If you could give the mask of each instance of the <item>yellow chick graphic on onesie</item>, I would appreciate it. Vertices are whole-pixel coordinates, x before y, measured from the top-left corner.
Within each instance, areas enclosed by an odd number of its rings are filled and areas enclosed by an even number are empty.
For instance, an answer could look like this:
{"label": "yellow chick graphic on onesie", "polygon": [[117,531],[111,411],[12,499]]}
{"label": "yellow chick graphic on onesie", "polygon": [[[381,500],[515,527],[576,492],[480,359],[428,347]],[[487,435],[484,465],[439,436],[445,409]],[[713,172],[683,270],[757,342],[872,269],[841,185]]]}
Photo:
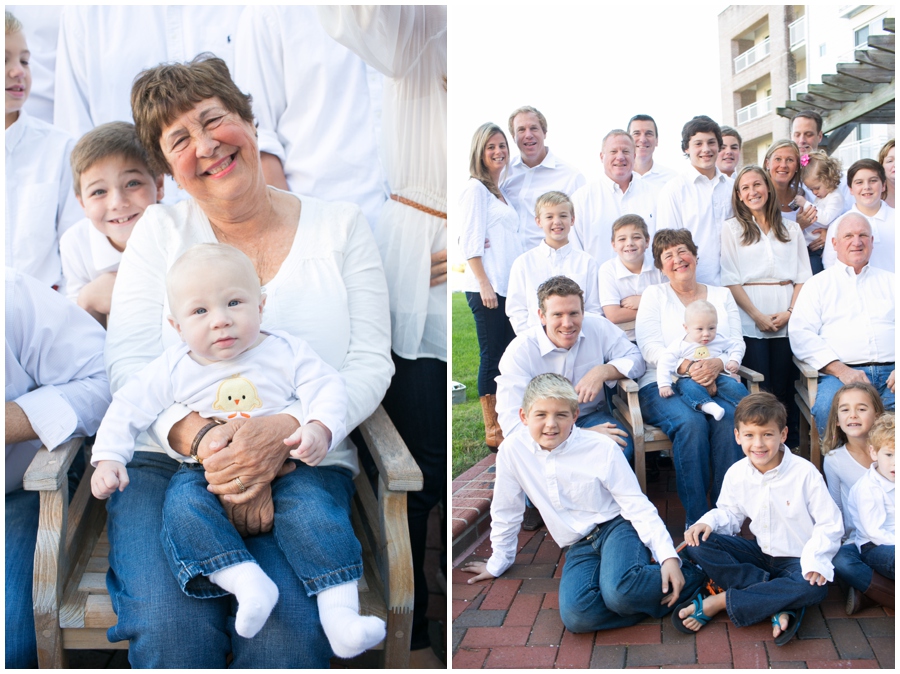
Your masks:
{"label": "yellow chick graphic on onesie", "polygon": [[239,415],[246,418],[250,418],[249,411],[262,406],[255,387],[249,380],[240,376],[240,374],[235,374],[222,382],[218,389],[215,401],[211,409],[225,411],[229,420]]}

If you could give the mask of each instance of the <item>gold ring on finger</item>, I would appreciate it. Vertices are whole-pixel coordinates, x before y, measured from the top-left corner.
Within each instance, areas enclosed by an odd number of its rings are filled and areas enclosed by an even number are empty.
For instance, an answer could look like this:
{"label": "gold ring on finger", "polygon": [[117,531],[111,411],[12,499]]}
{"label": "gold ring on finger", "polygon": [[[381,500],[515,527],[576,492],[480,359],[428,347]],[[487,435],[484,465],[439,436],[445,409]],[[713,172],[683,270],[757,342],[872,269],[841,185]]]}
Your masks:
{"label": "gold ring on finger", "polygon": [[235,477],[234,481],[238,487],[241,493],[245,492],[247,488],[245,486],[242,482],[239,477]]}

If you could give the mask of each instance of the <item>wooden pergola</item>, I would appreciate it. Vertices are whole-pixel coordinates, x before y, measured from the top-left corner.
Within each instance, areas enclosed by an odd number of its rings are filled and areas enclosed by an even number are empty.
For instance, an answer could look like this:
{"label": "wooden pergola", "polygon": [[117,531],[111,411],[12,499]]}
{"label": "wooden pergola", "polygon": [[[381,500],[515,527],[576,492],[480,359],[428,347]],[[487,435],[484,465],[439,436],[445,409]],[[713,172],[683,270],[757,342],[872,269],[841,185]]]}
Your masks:
{"label": "wooden pergola", "polygon": [[837,74],[822,75],[823,84],[810,84],[807,93],[798,94],[795,100],[787,100],[784,106],[776,109],[777,115],[791,119],[800,111],[811,109],[823,116],[823,132],[828,134],[823,147],[830,155],[859,124],[893,124],[895,120],[895,18],[885,18],[882,26],[888,34],[868,37],[868,48],[854,51],[855,62],[836,64]]}

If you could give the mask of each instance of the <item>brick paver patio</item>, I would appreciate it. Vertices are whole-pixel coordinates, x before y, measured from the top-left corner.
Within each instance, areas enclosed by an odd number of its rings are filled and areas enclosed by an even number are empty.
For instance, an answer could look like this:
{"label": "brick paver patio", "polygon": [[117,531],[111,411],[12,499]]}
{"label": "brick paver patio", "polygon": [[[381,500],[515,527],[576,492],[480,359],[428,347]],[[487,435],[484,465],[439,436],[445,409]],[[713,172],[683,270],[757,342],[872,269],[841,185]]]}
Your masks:
{"label": "brick paver patio", "polygon": [[[520,549],[515,563],[500,579],[468,586],[469,575],[456,568],[469,559],[486,559],[490,553],[490,544],[482,505],[473,506],[467,481],[483,495],[493,474],[492,459],[454,482],[454,540],[461,539],[461,531],[484,531],[464,552],[455,546],[452,579],[452,663],[455,668],[776,668],[894,668],[894,610],[870,608],[850,617],[845,614],[841,591],[834,585],[822,605],[808,609],[797,638],[783,647],[775,647],[768,624],[736,629],[723,612],[696,635],[685,635],[675,629],[668,619],[648,619],[632,627],[587,634],[573,634],[564,628],[558,613],[558,583],[565,556],[544,528],[519,534]],[[648,484],[649,496],[665,521],[676,544],[682,542],[684,515],[675,491],[674,472],[663,470],[657,480]]]}

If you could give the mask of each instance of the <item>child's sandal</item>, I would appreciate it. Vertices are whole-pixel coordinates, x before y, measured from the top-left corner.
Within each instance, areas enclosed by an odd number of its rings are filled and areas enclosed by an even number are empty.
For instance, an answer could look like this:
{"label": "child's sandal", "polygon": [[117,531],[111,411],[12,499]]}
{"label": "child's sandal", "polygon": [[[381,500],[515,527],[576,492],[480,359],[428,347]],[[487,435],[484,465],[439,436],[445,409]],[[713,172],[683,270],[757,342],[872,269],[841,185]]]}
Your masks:
{"label": "child's sandal", "polygon": [[682,633],[693,634],[697,632],[684,625],[683,621],[688,618],[681,618],[679,614],[683,609],[693,605],[694,609],[692,614],[688,617],[692,618],[701,624],[701,627],[706,625],[712,618],[706,615],[703,611],[703,601],[705,598],[702,593],[698,593],[696,597],[686,601],[675,607],[671,615],[671,620],[674,627]]}
{"label": "child's sandal", "polygon": [[794,636],[798,631],[803,618],[805,614],[805,608],[801,608],[799,615],[794,611],[788,610],[777,612],[772,618],[772,625],[780,627],[780,621],[779,619],[781,615],[788,615],[789,619],[788,626],[775,638],[774,643],[779,646],[787,644]]}

